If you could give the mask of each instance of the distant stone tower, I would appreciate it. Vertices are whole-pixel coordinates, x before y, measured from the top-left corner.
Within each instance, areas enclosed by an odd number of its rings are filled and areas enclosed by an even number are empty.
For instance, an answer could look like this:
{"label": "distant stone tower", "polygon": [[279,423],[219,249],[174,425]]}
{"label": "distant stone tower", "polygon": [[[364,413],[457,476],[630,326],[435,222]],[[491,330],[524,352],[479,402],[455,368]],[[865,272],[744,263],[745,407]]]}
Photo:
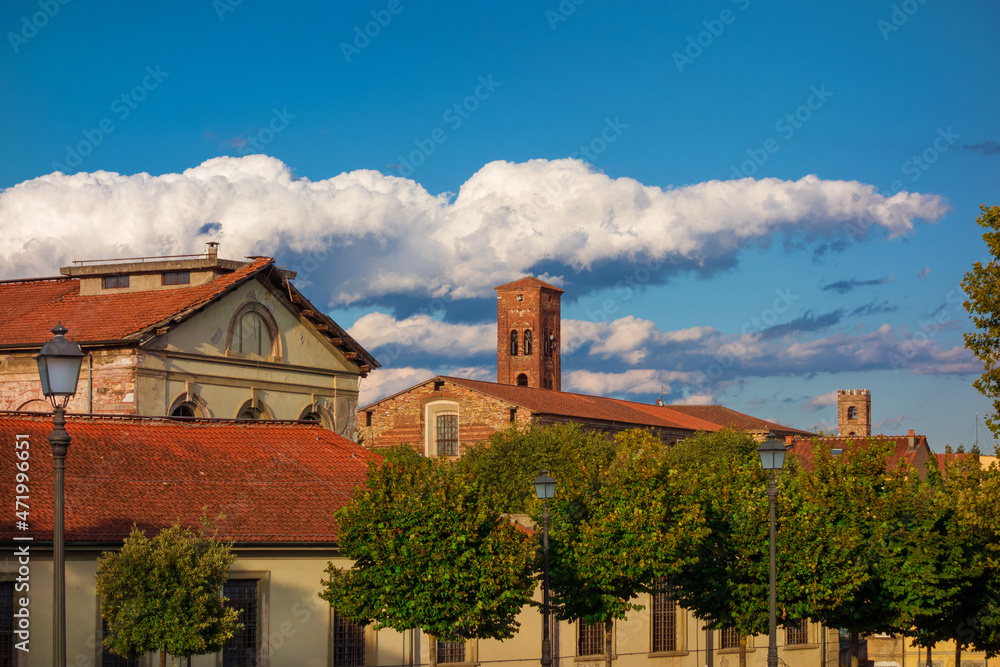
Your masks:
{"label": "distant stone tower", "polygon": [[843,437],[855,436],[860,437],[867,437],[871,435],[871,394],[869,389],[852,389],[848,390],[838,390],[838,436]]}
{"label": "distant stone tower", "polygon": [[495,288],[498,293],[497,330],[497,383],[560,390],[561,386],[560,364],[561,318],[560,300],[563,290],[532,277],[526,277]]}

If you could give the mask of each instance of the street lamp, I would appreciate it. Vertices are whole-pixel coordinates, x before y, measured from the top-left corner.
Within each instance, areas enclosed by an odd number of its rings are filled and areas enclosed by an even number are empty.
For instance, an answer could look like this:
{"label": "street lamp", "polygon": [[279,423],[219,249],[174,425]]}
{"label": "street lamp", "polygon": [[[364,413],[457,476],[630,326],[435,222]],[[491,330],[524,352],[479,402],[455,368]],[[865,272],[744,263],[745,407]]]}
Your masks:
{"label": "street lamp", "polygon": [[67,329],[59,324],[51,330],[55,337],[44,344],[36,357],[43,393],[54,407],[53,430],[49,437],[49,442],[52,448],[54,475],[53,576],[54,600],[53,637],[53,664],[59,667],[66,667],[65,617],[65,558],[64,535],[64,479],[65,459],[71,440],[65,428],[65,409],[70,399],[76,392],[83,355],[80,346],[64,337]]}
{"label": "street lamp", "polygon": [[534,481],[534,485],[537,498],[543,502],[542,520],[543,524],[543,560],[544,564],[543,577],[543,625],[541,667],[550,667],[552,663],[550,638],[549,633],[549,560],[548,537],[549,521],[548,500],[553,498],[557,480],[549,476],[547,470],[541,473]]}
{"label": "street lamp", "polygon": [[775,562],[775,510],[777,494],[775,472],[781,470],[786,452],[786,447],[774,434],[769,433],[758,449],[762,467],[769,475],[768,495],[770,514],[769,530],[770,544],[769,577],[769,643],[767,657],[767,667],[777,667],[778,663],[776,640],[776,585]]}

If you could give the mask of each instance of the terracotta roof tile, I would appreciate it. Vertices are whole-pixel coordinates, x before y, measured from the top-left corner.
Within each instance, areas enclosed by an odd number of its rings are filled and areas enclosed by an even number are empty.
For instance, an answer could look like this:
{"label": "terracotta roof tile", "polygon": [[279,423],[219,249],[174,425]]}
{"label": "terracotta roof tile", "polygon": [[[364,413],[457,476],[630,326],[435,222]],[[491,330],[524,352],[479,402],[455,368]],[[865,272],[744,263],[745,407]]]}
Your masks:
{"label": "terracotta roof tile", "polygon": [[79,292],[80,282],[77,278],[63,278],[48,280],[29,280],[0,283],[0,345],[23,345],[27,347],[39,347],[52,337],[50,330],[59,320],[69,331],[66,337],[78,342],[123,340],[186,311],[202,306],[274,264],[272,258],[257,258],[238,270],[218,277],[209,284],[166,290],[139,291],[81,296]]}
{"label": "terracotta roof tile", "polygon": [[[215,520],[221,539],[244,543],[336,542],[338,529],[333,513],[352,499],[356,486],[364,482],[368,462],[379,456],[318,425],[258,422],[181,421],[168,419],[117,417],[86,418],[70,416],[66,427],[73,440],[67,455],[65,521],[67,542],[117,542],[127,536],[133,524],[152,531],[176,522],[195,526],[203,515]],[[0,494],[13,500],[15,493],[15,435],[29,435],[29,531],[16,531],[13,516],[0,523],[0,540],[10,540],[15,534],[51,541],[53,514],[53,472],[51,451],[47,438],[52,429],[50,415],[0,415]]]}
{"label": "terracotta roof tile", "polygon": [[811,432],[793,428],[751,416],[720,405],[670,405],[671,409],[711,422],[725,428],[733,428],[739,430],[764,431],[772,431],[781,435],[790,435],[799,434],[805,436],[813,436]]}
{"label": "terracotta roof tile", "polygon": [[691,430],[718,430],[717,426],[709,422],[675,412],[663,406],[653,406],[605,397],[518,386],[443,376],[435,379],[448,381],[512,403],[537,413],[584,419],[591,419],[643,426],[652,426]]}
{"label": "terracotta roof tile", "polygon": [[843,449],[843,455],[849,456],[852,451],[860,447],[867,447],[874,443],[889,443],[894,447],[887,463],[888,470],[894,468],[902,462],[914,464],[918,453],[923,449],[929,450],[925,435],[915,435],[914,446],[910,448],[908,435],[896,436],[877,435],[868,438],[860,437],[795,437],[789,447],[789,454],[794,455],[805,469],[810,469],[814,466],[815,456],[814,446],[819,446],[829,449]]}
{"label": "terracotta roof tile", "polygon": [[565,291],[560,288],[540,280],[533,276],[527,276],[511,282],[495,287],[495,290],[502,290],[531,289],[540,287],[562,293]]}

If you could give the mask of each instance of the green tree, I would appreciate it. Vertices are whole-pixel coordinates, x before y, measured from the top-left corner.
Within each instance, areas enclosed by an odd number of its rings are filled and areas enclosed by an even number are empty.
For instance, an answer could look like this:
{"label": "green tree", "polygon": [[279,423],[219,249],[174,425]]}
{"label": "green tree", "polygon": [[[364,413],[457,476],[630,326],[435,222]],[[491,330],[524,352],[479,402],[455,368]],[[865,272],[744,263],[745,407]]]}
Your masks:
{"label": "green tree", "polygon": [[851,634],[852,666],[857,667],[860,636],[883,632],[893,633],[902,631],[900,594],[887,582],[892,569],[900,566],[891,543],[898,535],[892,531],[898,525],[902,490],[908,477],[916,474],[912,468],[904,467],[886,470],[891,445],[872,441],[856,446],[849,442],[843,454],[835,455],[818,441],[813,444],[813,465],[809,471],[799,467],[793,457],[788,473],[783,473],[785,485],[780,495],[780,513],[786,516],[781,528],[778,553],[787,555],[781,565],[782,575],[778,583],[779,604],[784,601],[790,617],[808,616],[828,626],[845,629]]}
{"label": "green tree", "polygon": [[925,481],[913,474],[902,488],[903,494],[897,501],[895,535],[889,540],[888,559],[897,565],[887,570],[887,585],[901,600],[901,624],[916,645],[930,649],[939,642],[953,640],[956,646],[956,665],[961,665],[961,651],[972,646],[977,636],[973,623],[987,604],[991,572],[988,566],[986,532],[979,530],[964,519],[959,506],[960,497],[978,486],[983,474],[977,460],[971,457],[955,459],[947,464],[946,471],[940,471],[931,459]]}
{"label": "green tree", "polygon": [[963,305],[972,317],[977,329],[975,333],[964,333],[965,344],[984,364],[983,374],[972,384],[980,393],[993,401],[993,413],[986,415],[986,422],[995,436],[1000,436],[1000,262],[1000,206],[988,206],[983,203],[977,223],[988,231],[982,234],[991,258],[987,264],[975,262],[971,271],[966,273],[961,284],[968,298]]}
{"label": "green tree", "polygon": [[159,649],[161,667],[165,667],[167,653],[181,657],[219,652],[238,627],[237,610],[225,608],[221,591],[235,557],[229,545],[194,533],[188,528],[174,525],[150,539],[135,526],[119,552],[106,552],[98,559],[97,591],[101,598],[101,613],[108,626],[108,636],[103,643],[107,649],[121,656],[138,655]]}
{"label": "green tree", "polygon": [[493,506],[504,512],[525,513],[538,506],[532,482],[542,469],[559,481],[559,495],[579,495],[584,488],[594,487],[600,483],[600,475],[614,458],[617,447],[616,443],[604,435],[582,429],[578,424],[558,424],[549,426],[510,427],[491,435],[487,441],[471,446],[459,461],[460,466],[481,483]]}
{"label": "green tree", "polygon": [[449,461],[401,455],[392,463],[386,461],[370,463],[365,487],[359,487],[352,503],[337,512],[341,551],[355,561],[353,568],[343,569],[330,564],[327,569],[330,577],[320,595],[347,618],[359,623],[402,630],[418,628],[442,641],[462,641],[473,638],[510,638],[519,625],[515,617],[530,600],[535,583],[532,577],[535,537],[514,525],[488,503],[481,484]]}
{"label": "green tree", "polygon": [[670,457],[677,465],[691,499],[695,502],[704,521],[705,538],[691,542],[694,550],[678,563],[679,567],[672,580],[679,603],[689,609],[711,629],[733,629],[740,635],[739,658],[741,667],[746,666],[746,636],[767,633],[769,628],[769,529],[766,478],[757,453],[757,443],[745,432],[727,429],[712,433],[700,432],[676,445],[670,451]]}
{"label": "green tree", "polygon": [[677,572],[684,555],[694,553],[693,543],[703,537],[703,523],[697,507],[689,501],[680,477],[667,464],[661,439],[646,431],[634,430],[621,433],[614,440],[616,456],[601,466],[576,470],[577,484],[568,478],[560,481],[557,491],[551,542],[552,556],[551,580],[553,608],[558,618],[604,624],[605,662],[610,667],[614,619],[623,619],[630,610],[644,608],[634,600],[639,593],[654,593],[658,581]]}

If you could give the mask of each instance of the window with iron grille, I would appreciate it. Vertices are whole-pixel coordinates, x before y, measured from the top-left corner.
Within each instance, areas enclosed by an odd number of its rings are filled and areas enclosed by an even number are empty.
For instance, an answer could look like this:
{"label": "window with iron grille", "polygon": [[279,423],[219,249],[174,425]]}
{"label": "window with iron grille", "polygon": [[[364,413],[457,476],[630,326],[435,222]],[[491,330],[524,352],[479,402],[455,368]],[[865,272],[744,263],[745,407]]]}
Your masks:
{"label": "window with iron grille", "polygon": [[257,663],[259,627],[260,623],[258,601],[258,579],[231,579],[224,584],[223,593],[228,600],[226,606],[240,611],[238,621],[243,627],[237,630],[233,637],[228,640],[222,652],[222,667],[256,667]]}
{"label": "window with iron grille", "polygon": [[786,629],[786,645],[799,645],[808,643],[808,620],[802,619],[797,625],[788,627]]}
{"label": "window with iron grille", "polygon": [[726,628],[721,631],[720,649],[738,649],[740,645],[741,636],[737,630],[732,628]]}
{"label": "window with iron grille", "polygon": [[101,624],[102,626],[101,667],[139,667],[141,664],[141,656],[128,657],[124,657],[110,651],[103,643],[103,639],[108,637],[108,629],[107,622],[102,618]]}
{"label": "window with iron grille", "polygon": [[334,610],[333,617],[333,667],[365,667],[365,637],[364,626],[355,623],[343,617]]}
{"label": "window with iron grille", "polygon": [[16,663],[14,632],[14,624],[15,602],[14,589],[15,581],[1,581],[0,586],[0,667],[14,667]]}
{"label": "window with iron grille", "polygon": [[579,656],[594,655],[603,655],[605,652],[605,628],[603,623],[588,624],[582,620],[578,622],[578,650],[577,652]]}
{"label": "window with iron grille", "polygon": [[462,663],[466,661],[466,647],[464,642],[437,641],[437,663]]}
{"label": "window with iron grille", "polygon": [[458,449],[458,415],[453,414],[449,415],[437,415],[437,452],[439,456],[457,456],[459,452]]}
{"label": "window with iron grille", "polygon": [[678,630],[677,615],[677,606],[672,590],[667,581],[663,580],[658,582],[656,591],[653,596],[651,608],[652,622],[652,652],[670,652],[678,650],[677,641]]}

